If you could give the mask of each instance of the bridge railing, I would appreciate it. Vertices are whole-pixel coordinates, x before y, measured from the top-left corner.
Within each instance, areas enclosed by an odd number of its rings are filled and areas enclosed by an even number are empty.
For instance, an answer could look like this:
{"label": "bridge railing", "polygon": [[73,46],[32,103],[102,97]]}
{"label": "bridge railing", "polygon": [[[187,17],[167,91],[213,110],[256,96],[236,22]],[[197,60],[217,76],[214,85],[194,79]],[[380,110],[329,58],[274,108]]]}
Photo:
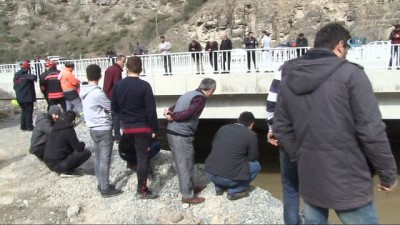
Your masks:
{"label": "bridge railing", "polygon": [[[245,73],[249,71],[248,64],[250,64],[250,71],[255,72],[271,71],[276,70],[286,61],[300,56],[307,52],[309,48],[281,47],[283,48],[272,48],[266,51],[262,49],[247,50],[245,49],[235,49],[228,51],[217,51],[213,53],[202,51],[198,58],[194,57],[197,52],[186,52],[172,53],[167,56],[162,54],[155,54],[141,55],[143,62],[143,70],[142,74],[155,76],[169,74],[183,74],[188,75],[200,73],[220,73],[224,72],[239,73]],[[399,55],[400,45],[382,44],[384,45],[365,45],[360,47],[349,49],[347,59],[363,66],[367,69],[400,69],[400,59]],[[103,71],[113,63],[116,59],[104,58],[90,58],[88,59],[64,60],[59,61],[59,69],[63,68],[64,64],[69,61],[75,63],[75,73],[83,80],[85,80],[85,70],[88,65],[93,64],[99,65]],[[18,64],[8,64],[4,65],[0,65],[0,74],[13,74],[20,69]],[[31,61],[31,73],[38,75],[44,71],[45,61],[37,62]],[[199,59],[199,69],[197,65],[196,59]],[[216,66],[214,65],[214,58],[216,55]],[[171,71],[169,71],[169,64],[171,64]]]}

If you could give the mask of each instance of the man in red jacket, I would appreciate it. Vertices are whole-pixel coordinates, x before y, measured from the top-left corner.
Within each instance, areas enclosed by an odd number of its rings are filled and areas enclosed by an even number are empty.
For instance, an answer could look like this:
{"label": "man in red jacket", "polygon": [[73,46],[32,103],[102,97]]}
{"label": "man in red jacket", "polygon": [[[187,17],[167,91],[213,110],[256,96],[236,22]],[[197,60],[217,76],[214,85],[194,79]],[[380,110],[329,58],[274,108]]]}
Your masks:
{"label": "man in red jacket", "polygon": [[[113,89],[117,82],[121,80],[122,78],[122,74],[124,66],[126,62],[126,56],[122,55],[118,55],[116,59],[116,62],[105,71],[105,75],[103,89],[108,98],[111,100],[112,98]],[[120,126],[120,117],[117,113],[113,112],[112,113],[113,121],[114,139],[118,144],[120,140],[121,139]]]}

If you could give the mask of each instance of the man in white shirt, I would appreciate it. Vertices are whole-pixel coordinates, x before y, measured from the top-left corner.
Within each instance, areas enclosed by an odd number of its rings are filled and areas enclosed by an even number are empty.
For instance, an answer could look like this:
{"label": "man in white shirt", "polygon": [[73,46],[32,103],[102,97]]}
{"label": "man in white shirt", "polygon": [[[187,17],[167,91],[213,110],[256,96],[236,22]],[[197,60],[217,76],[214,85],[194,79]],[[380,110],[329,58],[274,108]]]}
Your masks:
{"label": "man in white shirt", "polygon": [[265,70],[264,72],[273,72],[271,65],[271,49],[270,51],[271,46],[271,42],[270,33],[264,30],[263,32],[262,30],[262,35],[263,37],[261,42],[262,42],[261,46],[263,49],[263,58]]}
{"label": "man in white shirt", "polygon": [[[164,75],[172,75],[171,62],[171,57],[170,52],[171,46],[170,42],[166,41],[165,40],[165,36],[160,36],[160,38],[159,51],[164,55],[163,57],[165,73]],[[168,63],[168,67],[167,65]]]}

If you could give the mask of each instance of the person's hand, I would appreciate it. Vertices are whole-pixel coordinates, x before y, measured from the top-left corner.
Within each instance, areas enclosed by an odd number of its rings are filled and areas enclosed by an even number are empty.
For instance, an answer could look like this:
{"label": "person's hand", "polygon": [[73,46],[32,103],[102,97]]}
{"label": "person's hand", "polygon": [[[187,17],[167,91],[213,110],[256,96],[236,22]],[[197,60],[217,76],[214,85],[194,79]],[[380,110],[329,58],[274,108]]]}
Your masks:
{"label": "person's hand", "polygon": [[169,121],[173,121],[173,119],[171,115],[172,115],[172,111],[171,113],[168,108],[165,108],[164,111],[164,117]]}
{"label": "person's hand", "polygon": [[272,132],[268,132],[267,137],[269,143],[277,147],[278,145],[279,147],[278,141],[275,137]]}
{"label": "person's hand", "polygon": [[156,134],[154,133],[152,133],[152,139],[155,139],[156,138]]}
{"label": "person's hand", "polygon": [[397,185],[398,181],[397,179],[396,181],[393,185],[389,186],[389,187],[383,184],[382,183],[378,184],[378,190],[381,191],[388,192],[392,191]]}

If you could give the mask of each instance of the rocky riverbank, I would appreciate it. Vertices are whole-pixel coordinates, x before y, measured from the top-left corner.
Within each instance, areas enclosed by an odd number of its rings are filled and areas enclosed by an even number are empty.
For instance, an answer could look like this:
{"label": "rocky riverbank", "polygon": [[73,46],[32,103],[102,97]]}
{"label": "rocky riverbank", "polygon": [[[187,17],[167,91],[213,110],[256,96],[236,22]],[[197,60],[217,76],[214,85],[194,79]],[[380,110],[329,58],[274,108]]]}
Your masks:
{"label": "rocky riverbank", "polygon": [[[160,197],[154,200],[140,200],[135,196],[136,188],[136,174],[126,169],[124,161],[119,158],[116,145],[114,146],[111,176],[111,181],[125,192],[121,195],[110,198],[101,198],[96,189],[97,183],[94,175],[93,162],[92,158],[86,163],[82,167],[86,174],[82,177],[70,178],[61,178],[55,173],[48,170],[45,165],[28,153],[31,132],[20,132],[18,125],[19,117],[13,116],[9,118],[0,120],[0,209],[2,213],[0,224],[17,223],[115,223],[188,224],[282,224],[282,204],[267,191],[257,187],[252,190],[249,197],[235,201],[229,201],[225,195],[216,197],[213,184],[209,183],[203,173],[203,164],[196,165],[196,181],[209,186],[199,195],[206,198],[205,203],[198,205],[181,204],[178,188],[178,182],[173,165],[172,154],[168,151],[162,151],[151,162],[155,175],[153,179],[149,180],[150,188],[158,193]],[[87,143],[87,147],[91,148],[91,140],[86,126],[81,123],[77,128],[78,137]]]}

